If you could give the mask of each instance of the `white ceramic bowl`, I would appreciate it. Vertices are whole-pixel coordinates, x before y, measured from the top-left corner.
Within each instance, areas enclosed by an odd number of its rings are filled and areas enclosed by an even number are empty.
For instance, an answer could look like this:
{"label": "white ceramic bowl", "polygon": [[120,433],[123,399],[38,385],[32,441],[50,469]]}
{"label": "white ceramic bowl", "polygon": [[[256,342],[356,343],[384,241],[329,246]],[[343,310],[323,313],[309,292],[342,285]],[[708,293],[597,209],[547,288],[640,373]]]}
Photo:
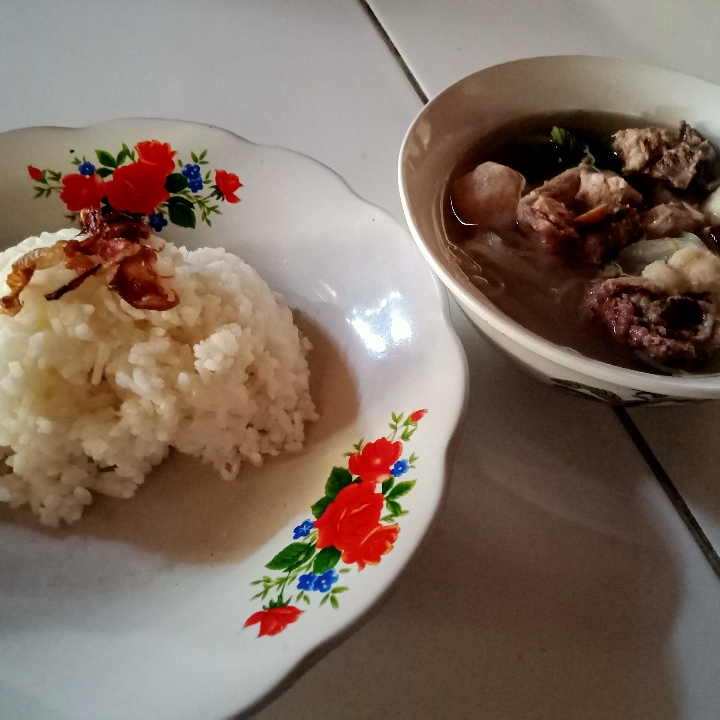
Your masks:
{"label": "white ceramic bowl", "polygon": [[[201,193],[207,195],[218,168],[241,176],[238,203],[219,203],[222,214],[192,230],[169,223],[160,236],[187,247],[221,245],[245,258],[293,307],[316,348],[310,353],[311,387],[321,418],[309,428],[304,451],[268,460],[261,468],[245,468],[236,482],[223,482],[214,470],[176,452],[161,464],[131,500],[98,499],[72,528],[46,529],[21,509],[12,512],[0,502],[0,719],[5,720],[220,720],[250,709],[356,626],[385,593],[419,545],[439,509],[465,401],[467,377],[465,358],[448,319],[445,293],[423,261],[406,231],[386,213],[357,197],[337,175],[316,161],[288,150],[259,146],[220,129],[190,123],[156,120],[120,120],[82,128],[31,128],[0,134],[0,210],[3,220],[3,244],[68,225],[57,178],[41,169],[79,177],[73,157],[112,165],[123,147],[154,138],[171,145],[185,164],[205,150],[209,179]],[[403,413],[396,436],[408,465],[393,469],[395,485],[372,483],[376,494],[363,500],[379,517],[364,513],[372,532],[334,536],[346,555],[324,553],[322,565],[334,564],[337,575],[316,583],[312,522],[349,477],[353,445],[391,435],[392,413]],[[345,495],[344,510],[360,501]]]}
{"label": "white ceramic bowl", "polygon": [[472,322],[525,369],[543,380],[614,403],[629,405],[720,398],[720,376],[666,377],[622,368],[587,358],[543,339],[503,314],[464,276],[444,245],[441,220],[441,198],[449,174],[462,155],[482,138],[502,126],[529,115],[574,110],[603,111],[638,116],[652,123],[674,125],[685,119],[717,146],[720,141],[720,87],[701,80],[655,67],[620,60],[585,56],[561,56],[526,59],[491,67],[464,78],[438,95],[417,115],[404,140],[399,159],[399,185],[407,221],[420,250]]}

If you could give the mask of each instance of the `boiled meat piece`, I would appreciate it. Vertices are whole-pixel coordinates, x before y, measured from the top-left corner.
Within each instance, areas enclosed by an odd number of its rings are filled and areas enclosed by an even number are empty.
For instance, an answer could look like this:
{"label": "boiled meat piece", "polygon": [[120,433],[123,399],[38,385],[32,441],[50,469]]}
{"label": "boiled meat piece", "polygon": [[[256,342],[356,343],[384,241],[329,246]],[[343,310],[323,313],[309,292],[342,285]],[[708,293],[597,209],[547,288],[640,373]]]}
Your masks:
{"label": "boiled meat piece", "polygon": [[704,215],[687,204],[680,202],[673,202],[658,205],[642,213],[640,217],[640,225],[649,239],[668,237],[679,237],[686,232],[692,232],[704,224]]}
{"label": "boiled meat piece", "polygon": [[567,170],[552,178],[531,193],[529,195],[542,195],[557,201],[567,206],[573,203],[578,192],[581,186],[581,176],[582,166],[578,166]]}
{"label": "boiled meat piece", "polygon": [[521,229],[530,236],[538,239],[549,252],[560,253],[568,249],[573,242],[578,242],[580,236],[573,224],[574,215],[562,202],[546,196],[535,191],[521,199],[518,209],[517,220]]}
{"label": "boiled meat piece", "polygon": [[577,167],[564,171],[521,199],[518,208],[518,224],[528,236],[538,238],[549,252],[581,251],[590,262],[599,263],[610,253],[639,238],[641,234],[638,222],[638,213],[630,206],[642,202],[642,196],[621,177],[610,171],[601,172],[584,163]]}
{"label": "boiled meat piece", "polygon": [[584,249],[585,257],[594,264],[600,264],[607,256],[640,238],[642,234],[639,221],[640,217],[637,211],[633,208],[627,208],[607,217],[599,224],[589,229],[584,238]]}
{"label": "boiled meat piece", "polygon": [[635,190],[627,181],[612,171],[598,171],[586,165],[580,165],[580,186],[574,200],[584,208],[591,209],[604,204],[610,214],[618,212],[622,208],[629,205],[639,205],[642,201],[642,195]]}
{"label": "boiled meat piece", "polygon": [[614,150],[623,162],[623,172],[642,172],[655,160],[661,156],[663,152],[672,143],[672,134],[664,129],[652,127],[650,128],[632,128],[618,131],[614,137]]}
{"label": "boiled meat piece", "polygon": [[593,316],[603,323],[614,339],[644,352],[650,356],[662,361],[696,358],[701,351],[708,351],[720,345],[720,329],[713,304],[708,294],[667,295],[650,279],[643,277],[619,277],[597,282],[588,295],[587,306]]}
{"label": "boiled meat piece", "polygon": [[639,172],[648,174],[655,179],[668,181],[675,188],[686,189],[695,176],[701,163],[712,162],[715,158],[715,152],[708,142],[694,129],[683,121],[676,135],[660,128],[631,128],[617,132],[614,141],[614,149],[623,162],[623,173]]}

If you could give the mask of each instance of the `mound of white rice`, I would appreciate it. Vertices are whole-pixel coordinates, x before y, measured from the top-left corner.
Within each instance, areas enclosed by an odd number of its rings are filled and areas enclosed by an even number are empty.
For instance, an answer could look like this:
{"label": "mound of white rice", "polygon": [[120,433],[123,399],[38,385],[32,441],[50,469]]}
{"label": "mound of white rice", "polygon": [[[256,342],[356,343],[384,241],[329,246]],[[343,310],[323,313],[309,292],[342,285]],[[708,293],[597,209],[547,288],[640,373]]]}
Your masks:
{"label": "mound of white rice", "polygon": [[[153,237],[149,242],[158,250],[158,271],[173,278],[165,283],[179,295],[181,303],[169,311],[144,311],[133,308],[107,287],[107,278],[89,277],[79,288],[52,302],[43,297],[75,276],[62,266],[36,272],[30,285],[20,295],[24,308],[14,317],[0,314],[0,500],[17,507],[28,502],[43,524],[77,521],[95,492],[129,499],[150,469],[168,454],[170,446],[213,464],[225,479],[235,478],[243,461],[260,464],[264,455],[302,448],[305,421],[317,418],[309,394],[309,371],[305,355],[311,346],[294,325],[290,310],[281,296],[274,294],[251,267],[221,248],[189,252]],[[0,255],[0,294],[8,293],[4,282],[14,261],[34,248],[77,236],[78,230],[66,230],[29,239]]]}

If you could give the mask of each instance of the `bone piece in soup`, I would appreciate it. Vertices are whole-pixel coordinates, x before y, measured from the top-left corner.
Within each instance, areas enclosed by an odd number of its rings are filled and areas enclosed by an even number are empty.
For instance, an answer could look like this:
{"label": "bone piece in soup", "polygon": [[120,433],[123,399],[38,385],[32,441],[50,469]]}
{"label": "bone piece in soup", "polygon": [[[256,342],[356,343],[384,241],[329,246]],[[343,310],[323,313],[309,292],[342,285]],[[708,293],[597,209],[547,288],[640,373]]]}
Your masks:
{"label": "bone piece in soup", "polygon": [[720,329],[714,303],[709,295],[668,294],[648,277],[620,277],[597,282],[590,291],[587,302],[587,307],[595,318],[602,322],[615,339],[645,353],[652,358],[662,361],[669,361],[696,358],[700,352],[709,352],[720,346]]}

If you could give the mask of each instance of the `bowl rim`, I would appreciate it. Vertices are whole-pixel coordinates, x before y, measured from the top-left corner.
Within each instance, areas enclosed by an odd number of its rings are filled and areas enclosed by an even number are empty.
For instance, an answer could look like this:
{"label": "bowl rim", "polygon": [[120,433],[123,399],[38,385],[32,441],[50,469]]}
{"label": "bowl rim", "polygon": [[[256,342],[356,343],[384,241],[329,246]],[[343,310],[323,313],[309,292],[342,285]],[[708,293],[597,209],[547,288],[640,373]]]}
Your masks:
{"label": "bowl rim", "polygon": [[404,162],[411,135],[430,110],[444,101],[457,87],[480,75],[506,68],[563,61],[589,63],[607,66],[632,67],[673,77],[677,80],[703,84],[717,92],[720,86],[684,73],[648,64],[619,58],[587,55],[546,55],[515,60],[487,67],[463,77],[446,88],[424,105],[407,130],[400,149],[398,164],[398,184],[404,214],[412,235],[418,247],[433,270],[458,300],[492,327],[523,348],[545,359],[572,370],[608,383],[618,384],[631,389],[658,391],[668,395],[683,395],[702,393],[702,397],[720,397],[720,373],[704,375],[663,376],[625,368],[587,357],[571,349],[560,346],[527,329],[495,307],[491,300],[482,295],[487,304],[481,302],[454,278],[445,265],[428,246],[415,222],[407,192],[404,173]]}

